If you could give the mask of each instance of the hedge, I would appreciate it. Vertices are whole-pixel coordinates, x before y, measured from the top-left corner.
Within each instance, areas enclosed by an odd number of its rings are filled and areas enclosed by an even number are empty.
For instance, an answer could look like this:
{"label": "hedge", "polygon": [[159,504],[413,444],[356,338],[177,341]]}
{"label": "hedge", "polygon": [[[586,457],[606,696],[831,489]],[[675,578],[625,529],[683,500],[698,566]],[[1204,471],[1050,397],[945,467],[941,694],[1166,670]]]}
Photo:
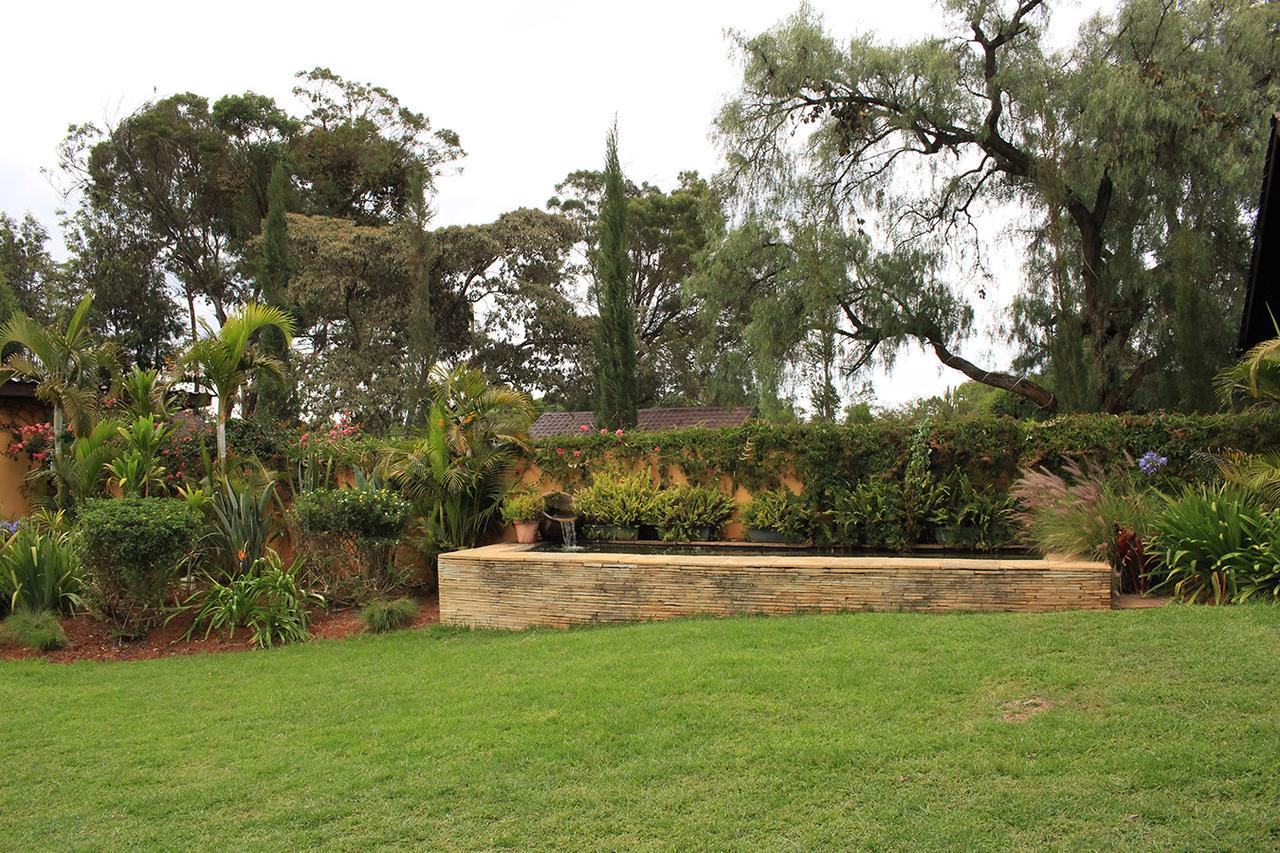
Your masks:
{"label": "hedge", "polygon": [[[541,440],[530,447],[528,459],[568,490],[589,481],[593,472],[608,464],[654,463],[664,481],[677,469],[693,483],[713,482],[722,475],[753,492],[779,486],[788,475],[800,480],[807,501],[828,507],[833,496],[864,480],[901,477],[917,421],[893,418],[858,425],[749,423],[736,428],[688,429],[656,433],[582,434]],[[1215,455],[1230,450],[1253,452],[1280,447],[1280,413],[1252,412],[1240,414],[1190,415],[1070,415],[1044,421],[985,416],[937,420],[927,427],[932,469],[939,477],[960,470],[978,487],[1005,491],[1023,468],[1044,466],[1056,470],[1067,458],[1095,463],[1107,468],[1130,464],[1148,450],[1169,458],[1159,482],[1209,479],[1215,472]]]}

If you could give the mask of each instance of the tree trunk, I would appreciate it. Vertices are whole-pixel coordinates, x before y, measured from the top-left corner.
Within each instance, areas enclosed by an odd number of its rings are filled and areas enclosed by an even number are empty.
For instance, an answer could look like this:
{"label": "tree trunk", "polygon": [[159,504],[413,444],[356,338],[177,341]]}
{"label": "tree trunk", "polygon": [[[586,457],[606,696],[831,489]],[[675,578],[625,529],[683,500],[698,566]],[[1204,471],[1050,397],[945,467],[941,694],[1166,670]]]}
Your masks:
{"label": "tree trunk", "polygon": [[223,404],[223,400],[219,396],[219,405],[216,437],[217,441],[217,454],[220,467],[225,474],[227,449],[226,442],[226,429],[227,411]]}
{"label": "tree trunk", "polygon": [[968,377],[983,384],[1002,389],[1028,399],[1048,414],[1056,414],[1058,405],[1055,395],[1049,390],[1026,378],[998,371],[986,371],[969,361],[951,352],[941,341],[940,337],[931,337],[928,342],[941,362],[945,365],[961,372]]}
{"label": "tree trunk", "polygon": [[62,406],[56,402],[53,406],[53,417],[52,424],[53,432],[54,454],[55,459],[62,459],[63,445],[62,436],[64,421]]}

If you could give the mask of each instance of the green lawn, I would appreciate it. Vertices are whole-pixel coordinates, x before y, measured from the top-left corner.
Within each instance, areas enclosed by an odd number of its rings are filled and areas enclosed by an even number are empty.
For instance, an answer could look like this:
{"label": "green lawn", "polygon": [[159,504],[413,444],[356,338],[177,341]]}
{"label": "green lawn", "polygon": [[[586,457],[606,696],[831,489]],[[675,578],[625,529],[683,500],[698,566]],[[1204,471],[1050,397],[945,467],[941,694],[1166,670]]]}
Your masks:
{"label": "green lawn", "polygon": [[1252,849],[1280,846],[1280,609],[1253,606],[1037,615],[872,614],[707,620],[517,634],[431,630],[274,650],[122,664],[0,663],[0,836],[5,849],[183,847],[717,848],[977,847]]}

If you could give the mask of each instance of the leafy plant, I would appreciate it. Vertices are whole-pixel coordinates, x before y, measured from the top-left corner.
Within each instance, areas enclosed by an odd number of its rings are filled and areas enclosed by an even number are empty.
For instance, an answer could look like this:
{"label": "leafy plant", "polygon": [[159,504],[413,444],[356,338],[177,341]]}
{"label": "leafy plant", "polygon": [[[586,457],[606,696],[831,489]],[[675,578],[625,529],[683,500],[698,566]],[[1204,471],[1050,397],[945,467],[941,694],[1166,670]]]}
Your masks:
{"label": "leafy plant", "polygon": [[82,510],[78,525],[86,600],[116,627],[123,637],[139,637],[157,623],[161,607],[192,551],[200,523],[184,502],[165,498],[120,498],[89,501]]}
{"label": "leafy plant", "polygon": [[101,404],[100,391],[103,379],[111,374],[115,361],[114,346],[94,342],[88,320],[93,300],[91,294],[83,298],[72,313],[65,328],[44,327],[21,311],[14,313],[0,332],[0,350],[15,343],[20,349],[6,357],[0,370],[0,382],[14,377],[36,382],[36,397],[51,406],[53,411],[54,458],[62,457],[64,425],[68,416],[77,435],[89,433]]}
{"label": "leafy plant", "polygon": [[206,638],[215,631],[226,631],[232,640],[238,628],[249,628],[252,642],[259,648],[288,643],[305,641],[310,637],[308,603],[323,604],[323,598],[303,589],[298,582],[300,560],[295,560],[288,568],[282,565],[277,555],[271,554],[254,563],[246,573],[225,582],[211,581],[209,587],[188,600],[187,607],[195,607],[195,616],[186,636],[202,628]]}
{"label": "leafy plant", "polygon": [[598,524],[626,527],[635,527],[646,522],[651,516],[651,508],[656,492],[648,471],[643,470],[628,474],[615,470],[608,470],[597,473],[590,485],[574,493],[574,507],[580,515]]}
{"label": "leafy plant", "polygon": [[5,544],[0,554],[0,608],[15,612],[21,610],[70,612],[83,604],[79,559],[68,534],[43,532],[24,524]]}
{"label": "leafy plant", "polygon": [[1166,497],[1164,506],[1153,521],[1153,543],[1161,560],[1154,589],[1167,589],[1183,601],[1222,604],[1253,596],[1269,586],[1277,570],[1276,554],[1280,552],[1280,518],[1265,513],[1250,502],[1246,495],[1230,487],[1201,487],[1189,488],[1176,497]]}
{"label": "leafy plant", "polygon": [[278,330],[287,346],[294,333],[293,321],[287,314],[275,307],[248,302],[238,313],[228,317],[219,330],[214,331],[206,325],[206,336],[192,343],[180,360],[182,367],[212,385],[217,399],[217,458],[221,469],[225,471],[227,457],[226,422],[239,391],[249,382],[252,374],[263,370],[283,376],[283,366],[277,358],[262,351],[253,340],[261,330],[269,328]]}
{"label": "leafy plant", "polygon": [[319,489],[298,496],[292,509],[292,515],[302,536],[301,549],[307,556],[307,579],[309,584],[322,590],[327,599],[340,603],[362,602],[386,593],[404,583],[406,578],[395,566],[394,551],[408,524],[411,506],[406,499],[387,489]]}
{"label": "leafy plant", "polygon": [[508,486],[516,451],[525,447],[525,438],[534,413],[529,396],[505,386],[490,386],[481,372],[465,368],[450,370],[438,368],[432,372],[432,393],[422,434],[407,444],[385,447],[380,465],[385,475],[413,503],[417,517],[416,544],[430,561],[441,551],[473,546],[495,521]]}
{"label": "leafy plant", "polygon": [[837,541],[850,545],[891,550],[903,550],[909,546],[904,522],[905,510],[901,483],[892,479],[874,479],[857,484],[854,488],[837,494],[831,513],[831,522]]}
{"label": "leafy plant", "polygon": [[664,489],[658,492],[651,502],[650,521],[662,531],[663,538],[671,541],[690,540],[705,535],[704,530],[709,529],[713,538],[734,513],[735,505],[731,497],[715,488],[686,485]]}
{"label": "leafy plant", "polygon": [[742,510],[742,520],[748,527],[779,532],[795,539],[803,539],[807,536],[812,526],[812,518],[802,499],[788,489],[764,490],[754,495]]}
{"label": "leafy plant", "polygon": [[249,483],[235,485],[224,475],[215,478],[215,487],[206,501],[203,492],[191,491],[184,493],[189,506],[205,508],[211,526],[200,542],[205,557],[219,568],[225,577],[246,573],[268,555],[268,543],[280,528],[275,510],[282,509],[274,480],[269,480],[257,487]]}
{"label": "leafy plant", "polygon": [[49,496],[39,501],[51,509],[74,512],[77,506],[84,501],[105,495],[110,464],[118,452],[119,431],[115,421],[103,420],[95,424],[87,433],[79,435],[72,441],[70,449],[52,457],[49,467],[34,468],[29,475],[33,482],[48,489]]}
{"label": "leafy plant", "polygon": [[166,469],[159,461],[159,453],[173,431],[171,426],[157,422],[154,415],[139,416],[126,427],[119,427],[118,432],[124,442],[123,450],[114,462],[108,463],[106,467],[111,476],[110,481],[126,496],[137,496],[146,497],[164,490]]}
{"label": "leafy plant", "polygon": [[394,599],[377,599],[366,604],[360,611],[360,618],[366,629],[373,633],[385,633],[403,628],[411,624],[418,611],[418,605],[411,599],[402,597]]}
{"label": "leafy plant", "polygon": [[514,524],[520,522],[529,522],[538,520],[543,511],[544,505],[543,497],[532,489],[528,488],[519,488],[508,492],[502,503],[502,516],[504,521],[509,524]]}
{"label": "leafy plant", "polygon": [[23,607],[16,610],[0,624],[0,636],[9,643],[40,651],[50,651],[64,648],[67,644],[67,637],[55,614],[46,610],[34,610]]}
{"label": "leafy plant", "polygon": [[937,516],[939,526],[952,528],[957,538],[954,544],[979,550],[995,550],[1010,543],[1017,537],[1014,517],[1017,503],[1009,494],[994,490],[977,489],[967,477],[962,474],[952,479],[949,489],[949,503]]}

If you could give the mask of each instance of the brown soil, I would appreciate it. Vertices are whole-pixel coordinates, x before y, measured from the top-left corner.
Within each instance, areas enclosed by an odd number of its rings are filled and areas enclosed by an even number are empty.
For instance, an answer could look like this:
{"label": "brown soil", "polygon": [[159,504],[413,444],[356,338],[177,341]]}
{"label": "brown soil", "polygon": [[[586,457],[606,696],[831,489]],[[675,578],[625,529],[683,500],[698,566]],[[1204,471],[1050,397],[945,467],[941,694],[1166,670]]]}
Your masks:
{"label": "brown soil", "polygon": [[[85,660],[108,661],[142,660],[179,655],[253,650],[248,630],[237,630],[235,640],[229,640],[225,634],[214,634],[205,639],[199,631],[189,641],[183,638],[192,620],[191,613],[183,613],[140,640],[121,642],[113,637],[109,625],[88,615],[78,615],[60,620],[69,644],[61,650],[42,652],[14,646],[0,646],[0,660],[35,658],[61,663],[68,663]],[[339,639],[363,632],[358,607],[332,611],[317,609],[312,612],[311,631],[314,639]],[[417,600],[421,609],[410,628],[415,629],[439,622],[439,608],[437,596]]]}

